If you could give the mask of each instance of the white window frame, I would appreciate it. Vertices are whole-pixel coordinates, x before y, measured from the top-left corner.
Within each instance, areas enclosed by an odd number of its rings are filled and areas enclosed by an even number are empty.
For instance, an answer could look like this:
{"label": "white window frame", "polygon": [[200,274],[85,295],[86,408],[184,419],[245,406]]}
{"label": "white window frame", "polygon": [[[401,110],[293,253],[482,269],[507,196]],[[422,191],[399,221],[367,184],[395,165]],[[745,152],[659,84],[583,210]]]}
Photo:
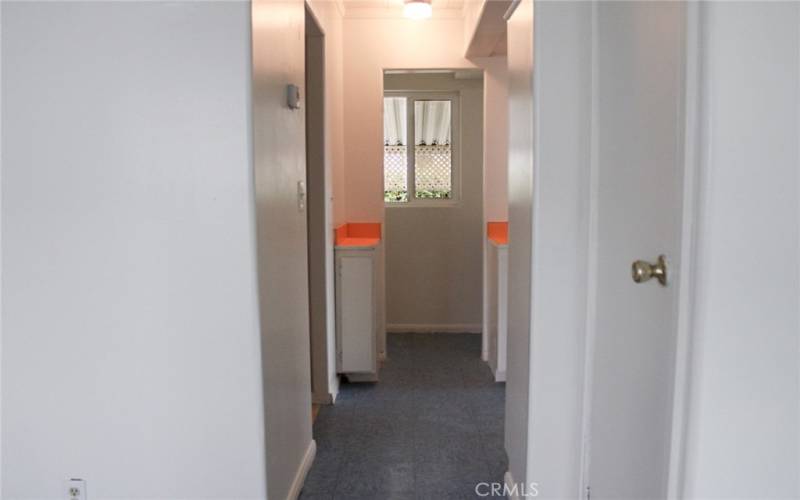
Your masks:
{"label": "white window frame", "polygon": [[[456,92],[400,91],[384,91],[383,97],[401,97],[406,98],[407,128],[407,176],[408,202],[384,202],[385,207],[389,208],[414,207],[452,207],[460,205],[461,195],[460,113],[460,93]],[[416,101],[430,101],[428,100],[451,101],[451,184],[452,194],[450,199],[420,199],[416,197],[415,166],[415,121],[414,113]],[[382,169],[382,178],[385,188],[385,165]]]}

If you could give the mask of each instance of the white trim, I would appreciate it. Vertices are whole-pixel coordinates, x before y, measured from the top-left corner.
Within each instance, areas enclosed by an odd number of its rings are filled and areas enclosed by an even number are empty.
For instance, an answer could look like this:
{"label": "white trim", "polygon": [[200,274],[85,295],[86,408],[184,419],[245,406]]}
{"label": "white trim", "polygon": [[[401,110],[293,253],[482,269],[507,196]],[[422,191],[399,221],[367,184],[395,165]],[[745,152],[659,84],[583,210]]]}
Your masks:
{"label": "white trim", "polygon": [[683,498],[685,454],[690,389],[691,353],[691,342],[693,326],[693,305],[695,287],[694,272],[696,261],[696,237],[697,231],[696,216],[698,204],[700,172],[702,168],[699,155],[703,146],[701,138],[702,70],[701,52],[702,48],[701,15],[701,5],[689,2],[686,15],[685,86],[683,107],[684,117],[683,155],[684,163],[683,196],[680,259],[680,266],[677,270],[678,292],[676,308],[677,324],[672,417],[667,492],[667,499]]}
{"label": "white trim", "polygon": [[334,404],[338,396],[340,382],[340,378],[338,373],[334,379],[334,383],[329,388],[329,392],[316,392],[312,391],[312,403],[322,405],[330,405]]}
{"label": "white trim", "polygon": [[506,11],[503,16],[503,19],[507,22],[508,22],[514,13],[521,2],[521,0],[512,0],[511,4]]}
{"label": "white trim", "polygon": [[510,471],[506,471],[504,475],[504,485],[507,492],[509,492],[508,498],[511,500],[521,500],[517,492],[516,484],[513,477],[512,473]]}
{"label": "white trim", "polygon": [[393,333],[457,333],[482,334],[482,325],[478,323],[472,324],[387,324],[386,332]]}
{"label": "white trim", "polygon": [[[798,235],[800,238],[800,199],[798,199],[797,207],[798,223]],[[798,320],[800,323],[800,295],[797,299],[798,305],[797,311],[798,313]],[[797,452],[800,457],[800,434],[799,432],[797,443]],[[800,194],[800,176],[797,177],[797,193]],[[798,118],[800,121],[800,101],[799,99],[797,112],[798,114]],[[800,365],[799,363],[797,372],[798,378],[798,382],[800,382]],[[798,157],[800,160],[800,141],[798,141]],[[800,343],[798,343],[798,359],[800,359]],[[798,278],[800,281],[800,269],[798,269]],[[800,56],[800,50],[798,50],[798,56]],[[800,64],[798,64],[798,68],[800,68]],[[797,385],[800,389],[800,384]],[[797,168],[800,168],[799,164]]]}
{"label": "white trim", "polygon": [[[3,306],[2,288],[0,285],[0,374],[2,373],[2,349],[3,339],[2,316]],[[2,206],[2,181],[3,177],[2,170],[2,162],[0,159],[0,206]],[[3,262],[2,255],[2,218],[0,218],[0,262]],[[2,467],[0,467],[0,495],[3,490],[2,486],[3,482]],[[2,423],[2,397],[0,397],[0,424]],[[3,9],[0,5],[0,26],[2,26],[2,13]],[[2,446],[0,446],[0,463],[4,463],[2,460]],[[0,264],[0,283],[2,283],[2,267]],[[2,81],[2,66],[0,63],[0,81]],[[2,53],[2,37],[0,37],[0,53]],[[0,93],[0,109],[2,109],[2,93]],[[248,199],[249,206],[253,206],[251,199]],[[250,165],[252,166],[252,156],[249,156]],[[252,131],[252,122],[248,123],[248,125]],[[2,131],[2,125],[0,125],[0,131]],[[252,188],[248,192],[253,193]],[[252,213],[248,213],[248,217],[252,215]],[[3,376],[0,375],[0,382]],[[4,426],[0,425],[1,430]],[[2,133],[0,132],[0,137],[2,137]],[[0,119],[0,124],[3,122]],[[0,435],[0,442],[2,438]],[[251,232],[248,236],[251,236]]]}
{"label": "white trim", "polygon": [[496,370],[494,373],[494,378],[495,382],[505,382],[506,380],[506,371],[504,370]]}
{"label": "white trim", "polygon": [[586,287],[586,316],[585,321],[582,414],[581,467],[577,498],[587,498],[590,481],[591,443],[591,416],[593,388],[592,384],[596,335],[597,302],[598,294],[598,247],[599,181],[598,136],[599,132],[598,117],[599,109],[598,94],[598,43],[598,4],[593,2],[591,10],[591,66],[590,155],[588,197],[588,217]]}
{"label": "white trim", "polygon": [[[488,362],[489,305],[488,264],[489,255],[488,248],[488,240],[486,237],[487,225],[485,203],[482,209],[483,215],[483,220],[482,231],[484,235],[482,249],[482,317],[481,350],[481,358],[484,362]],[[485,201],[485,181],[486,163],[484,160],[483,167],[483,177],[482,195]]]}
{"label": "white trim", "polygon": [[330,394],[331,400],[331,404],[335,404],[336,400],[338,397],[341,380],[339,375],[337,373],[334,379],[334,383],[331,388],[331,392]]}
{"label": "white trim", "polygon": [[316,442],[312,439],[308,447],[287,495],[287,500],[296,500],[298,499],[309,471],[313,463],[316,453]]}

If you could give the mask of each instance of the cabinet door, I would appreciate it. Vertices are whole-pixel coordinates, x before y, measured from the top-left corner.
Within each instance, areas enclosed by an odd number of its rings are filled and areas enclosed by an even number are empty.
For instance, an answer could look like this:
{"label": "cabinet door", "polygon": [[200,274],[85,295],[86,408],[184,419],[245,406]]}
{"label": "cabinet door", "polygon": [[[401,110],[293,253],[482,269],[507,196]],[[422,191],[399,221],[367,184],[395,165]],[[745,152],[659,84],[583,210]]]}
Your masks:
{"label": "cabinet door", "polygon": [[376,334],[374,260],[371,253],[366,255],[343,255],[338,258],[339,278],[337,282],[337,319],[339,350],[339,371],[345,373],[376,372]]}

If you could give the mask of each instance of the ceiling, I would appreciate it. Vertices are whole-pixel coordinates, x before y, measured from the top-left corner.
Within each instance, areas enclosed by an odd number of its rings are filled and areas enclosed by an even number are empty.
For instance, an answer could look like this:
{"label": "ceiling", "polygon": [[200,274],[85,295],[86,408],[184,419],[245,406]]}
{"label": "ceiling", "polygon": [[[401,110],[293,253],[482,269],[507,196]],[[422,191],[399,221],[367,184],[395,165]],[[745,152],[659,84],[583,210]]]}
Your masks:
{"label": "ceiling", "polygon": [[[369,12],[375,13],[380,12],[385,15],[402,17],[404,0],[340,0],[345,12],[345,16],[363,14]],[[434,16],[446,15],[448,17],[463,15],[463,7],[466,0],[432,0],[432,5],[434,12]]]}

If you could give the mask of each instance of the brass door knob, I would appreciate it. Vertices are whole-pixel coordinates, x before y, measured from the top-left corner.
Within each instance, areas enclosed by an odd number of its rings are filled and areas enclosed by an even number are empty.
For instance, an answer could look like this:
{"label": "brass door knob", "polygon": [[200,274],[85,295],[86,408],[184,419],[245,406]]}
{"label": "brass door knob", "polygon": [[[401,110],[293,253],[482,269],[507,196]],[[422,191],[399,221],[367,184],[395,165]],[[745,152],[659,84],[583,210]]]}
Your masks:
{"label": "brass door knob", "polygon": [[635,261],[632,265],[632,277],[634,282],[639,283],[645,282],[655,277],[662,286],[667,286],[667,267],[666,260],[664,255],[660,255],[656,263],[652,264],[648,262],[639,260]]}

